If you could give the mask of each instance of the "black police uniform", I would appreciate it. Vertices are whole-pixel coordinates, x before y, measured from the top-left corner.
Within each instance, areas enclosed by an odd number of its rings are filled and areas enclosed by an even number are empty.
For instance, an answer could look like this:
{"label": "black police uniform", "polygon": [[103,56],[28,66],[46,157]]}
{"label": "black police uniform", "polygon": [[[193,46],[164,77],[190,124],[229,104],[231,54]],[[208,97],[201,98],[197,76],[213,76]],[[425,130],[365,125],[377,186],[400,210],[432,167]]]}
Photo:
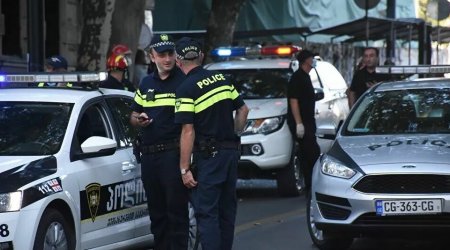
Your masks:
{"label": "black police uniform", "polygon": [[177,91],[176,97],[175,122],[183,124],[193,124],[195,132],[192,172],[198,183],[196,187],[192,189],[191,201],[194,206],[202,248],[210,250],[221,249],[231,249],[233,241],[235,220],[237,205],[236,191],[237,171],[237,165],[240,154],[239,147],[239,139],[234,132],[233,110],[238,109],[245,104],[232,84],[220,73],[206,70],[199,66],[189,71],[186,79]]}
{"label": "black police uniform", "polygon": [[288,105],[288,124],[291,132],[299,145],[299,157],[305,179],[305,189],[309,190],[311,186],[312,170],[316,161],[320,155],[320,148],[317,142],[316,137],[315,104],[315,97],[314,88],[312,84],[310,76],[300,67],[292,76],[289,82],[287,94],[288,99],[293,98],[298,100],[300,111],[300,113],[305,130],[304,137],[299,139],[296,134],[296,123],[294,119],[290,105]]}
{"label": "black police uniform", "polygon": [[176,65],[167,79],[162,80],[157,71],[142,79],[140,86],[135,95],[132,110],[139,113],[144,112],[154,121],[142,129],[142,162],[141,166],[142,178],[147,195],[149,212],[151,221],[151,230],[155,237],[155,249],[187,249],[189,227],[188,204],[188,190],[183,184],[180,176],[179,163],[179,138],[181,131],[180,125],[174,123],[175,90],[186,77]]}
{"label": "black police uniform", "polygon": [[110,75],[108,75],[107,79],[104,81],[100,82],[99,87],[104,88],[116,89],[123,90],[127,90],[133,92],[135,92],[136,91],[134,87],[131,82],[124,78],[122,82],[119,81],[114,77]]}

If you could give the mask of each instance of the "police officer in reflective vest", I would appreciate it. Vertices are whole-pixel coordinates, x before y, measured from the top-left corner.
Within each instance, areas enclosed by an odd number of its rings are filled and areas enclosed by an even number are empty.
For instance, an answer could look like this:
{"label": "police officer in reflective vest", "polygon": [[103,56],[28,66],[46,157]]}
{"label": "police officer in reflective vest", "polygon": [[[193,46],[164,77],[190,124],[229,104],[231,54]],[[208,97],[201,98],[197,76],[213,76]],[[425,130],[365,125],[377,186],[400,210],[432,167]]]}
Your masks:
{"label": "police officer in reflective vest", "polygon": [[142,178],[148,201],[148,206],[151,222],[151,230],[155,238],[154,250],[164,250],[187,249],[189,228],[188,201],[188,190],[182,183],[179,167],[179,139],[181,126],[174,123],[175,90],[185,78],[184,74],[175,64],[174,41],[167,35],[163,34],[154,36],[149,47],[150,58],[156,65],[157,69],[151,74],[142,79],[138,90],[136,91],[130,120],[131,124],[142,128],[141,149],[142,156],[141,161]]}
{"label": "police officer in reflective vest", "polygon": [[[180,143],[180,169],[184,185],[192,190],[191,200],[195,211],[202,249],[207,250],[228,250],[232,248],[237,204],[236,189],[238,160],[240,156],[240,143],[239,136],[246,123],[248,109],[243,100],[231,82],[222,73],[206,70],[201,67],[203,56],[199,42],[186,37],[178,41],[176,47],[178,65],[188,77],[176,92],[175,122],[182,124],[182,129]],[[237,111],[233,120],[233,110]],[[191,155],[193,151],[193,161],[191,165]]]}
{"label": "police officer in reflective vest", "polygon": [[[46,59],[45,64],[45,72],[51,73],[55,72],[56,73],[63,73],[67,72],[68,66],[67,60],[62,56],[58,55],[54,55]],[[73,87],[73,83],[66,83],[46,82],[39,82],[37,87]]]}

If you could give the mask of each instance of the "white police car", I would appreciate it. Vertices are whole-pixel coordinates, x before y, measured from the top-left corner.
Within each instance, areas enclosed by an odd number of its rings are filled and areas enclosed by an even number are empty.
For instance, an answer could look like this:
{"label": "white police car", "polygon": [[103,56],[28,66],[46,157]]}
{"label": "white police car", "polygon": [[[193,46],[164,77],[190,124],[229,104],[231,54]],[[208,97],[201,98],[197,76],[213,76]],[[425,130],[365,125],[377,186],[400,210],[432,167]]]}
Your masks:
{"label": "white police car", "polygon": [[[106,73],[67,73],[56,74],[0,75],[0,249],[108,249],[150,247],[153,242],[153,236],[150,232],[150,222],[140,168],[133,153],[131,142],[136,132],[129,124],[130,106],[134,94],[128,91],[92,88],[83,82],[95,82],[106,78]],[[25,86],[39,82],[69,82],[81,84],[85,87],[61,88],[26,88]]]}
{"label": "white police car", "polygon": [[[405,236],[435,236],[441,234],[447,235],[450,231],[449,217],[450,211],[450,79],[428,79],[408,80],[382,83],[372,88],[362,96],[341,128],[330,150],[319,158],[314,168],[311,195],[307,209],[308,228],[313,242],[321,249],[347,249],[355,237],[376,236],[400,237]],[[437,73],[450,70],[449,66],[429,66],[413,67],[382,67],[377,69],[381,72],[407,74],[416,73]],[[318,133],[336,135],[335,131],[326,129]]]}
{"label": "white police car", "polygon": [[[298,62],[292,59],[292,55],[300,49],[294,46],[274,46],[258,48],[220,48],[213,51],[214,55],[220,56],[229,60],[207,64],[205,68],[222,72],[232,79],[233,83],[243,97],[250,109],[247,126],[241,138],[242,148],[241,159],[239,165],[239,178],[252,178],[256,177],[271,178],[276,178],[279,194],[290,196],[299,194],[303,183],[299,162],[296,155],[296,146],[286,123],[287,109],[287,103],[286,94],[287,84],[294,71],[298,69]],[[334,66],[327,62],[318,60],[316,69],[311,71],[310,75],[314,86],[317,92],[324,93],[324,98],[316,103],[316,121],[317,125],[336,129],[344,120],[348,113],[348,103],[345,93],[347,86],[344,79]],[[326,151],[332,140],[319,140],[322,151]]]}

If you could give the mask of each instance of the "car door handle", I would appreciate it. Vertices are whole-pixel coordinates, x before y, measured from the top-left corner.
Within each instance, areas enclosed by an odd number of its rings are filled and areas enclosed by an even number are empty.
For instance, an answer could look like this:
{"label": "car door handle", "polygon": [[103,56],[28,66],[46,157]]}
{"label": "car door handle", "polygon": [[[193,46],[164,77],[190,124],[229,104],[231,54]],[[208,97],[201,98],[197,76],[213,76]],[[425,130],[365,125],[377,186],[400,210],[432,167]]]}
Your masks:
{"label": "car door handle", "polygon": [[130,171],[135,169],[136,167],[135,165],[129,162],[123,162],[122,165],[122,171]]}

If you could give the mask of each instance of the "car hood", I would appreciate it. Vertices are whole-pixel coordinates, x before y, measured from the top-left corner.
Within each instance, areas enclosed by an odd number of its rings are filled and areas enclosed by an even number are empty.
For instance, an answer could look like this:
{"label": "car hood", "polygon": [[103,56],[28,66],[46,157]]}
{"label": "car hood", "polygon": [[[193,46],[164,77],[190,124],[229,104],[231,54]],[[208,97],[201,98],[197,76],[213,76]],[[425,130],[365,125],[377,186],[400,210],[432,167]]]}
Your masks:
{"label": "car hood", "polygon": [[57,172],[57,162],[55,156],[49,156],[45,157],[41,156],[29,156],[25,157],[21,156],[0,156],[0,193],[12,192],[17,190],[25,185],[34,181],[53,174]]}
{"label": "car hood", "polygon": [[405,135],[401,136],[347,136],[338,138],[336,142],[348,156],[359,166],[390,164],[421,164],[425,163],[440,164],[450,164],[450,135]]}
{"label": "car hood", "polygon": [[256,119],[260,118],[273,117],[283,115],[287,113],[287,98],[275,98],[273,99],[246,99],[244,100],[246,104],[250,110],[248,117],[248,119]]}

